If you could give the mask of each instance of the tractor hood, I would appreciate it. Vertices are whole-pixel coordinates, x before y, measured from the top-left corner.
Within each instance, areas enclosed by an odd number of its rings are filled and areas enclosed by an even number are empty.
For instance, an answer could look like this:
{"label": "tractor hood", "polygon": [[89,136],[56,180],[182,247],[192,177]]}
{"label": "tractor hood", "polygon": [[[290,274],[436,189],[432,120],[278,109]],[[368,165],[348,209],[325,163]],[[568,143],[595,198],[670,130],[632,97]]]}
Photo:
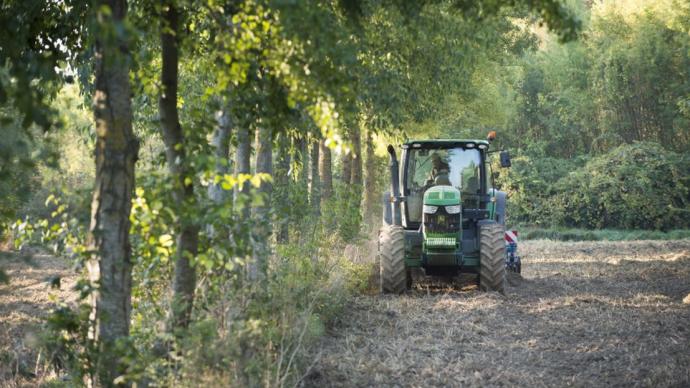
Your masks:
{"label": "tractor hood", "polygon": [[426,190],[424,194],[423,200],[423,204],[426,205],[441,206],[456,205],[460,204],[461,199],[460,195],[460,191],[452,186],[441,185],[439,186],[434,186]]}

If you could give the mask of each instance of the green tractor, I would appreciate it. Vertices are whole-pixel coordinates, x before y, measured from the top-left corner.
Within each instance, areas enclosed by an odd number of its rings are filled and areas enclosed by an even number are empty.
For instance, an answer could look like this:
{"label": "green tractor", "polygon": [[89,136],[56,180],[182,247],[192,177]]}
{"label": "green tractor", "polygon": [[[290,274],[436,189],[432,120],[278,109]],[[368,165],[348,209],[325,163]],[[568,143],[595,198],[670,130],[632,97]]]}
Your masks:
{"label": "green tractor", "polygon": [[[410,141],[402,145],[401,168],[394,147],[389,145],[391,180],[391,190],[384,194],[383,225],[379,235],[380,284],[382,293],[402,293],[412,286],[412,270],[421,270],[425,275],[451,278],[461,273],[477,273],[480,290],[504,292],[506,272],[506,242],[504,238],[505,223],[506,193],[493,189],[489,163],[490,143],[496,136],[492,130],[486,140],[434,140]],[[502,167],[510,167],[510,159],[507,151],[500,151],[500,163]]]}

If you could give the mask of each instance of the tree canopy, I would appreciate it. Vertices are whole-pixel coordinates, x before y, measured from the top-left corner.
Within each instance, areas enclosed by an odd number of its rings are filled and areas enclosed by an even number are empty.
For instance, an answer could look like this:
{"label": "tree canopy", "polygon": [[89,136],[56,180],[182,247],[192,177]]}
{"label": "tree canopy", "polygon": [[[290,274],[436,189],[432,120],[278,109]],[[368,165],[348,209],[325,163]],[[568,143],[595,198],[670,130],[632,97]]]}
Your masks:
{"label": "tree canopy", "polygon": [[202,383],[216,378],[240,386],[297,384],[306,361],[300,357],[352,294],[365,288],[369,269],[348,260],[343,252],[367,240],[380,223],[381,195],[391,183],[384,148],[411,138],[484,138],[490,129],[499,133],[492,147],[512,152],[513,169],[501,169],[493,156],[491,185],[509,193],[509,224],[567,227],[670,230],[690,227],[690,5],[680,1],[599,2],[542,0],[303,0],[130,0],[4,0],[0,9],[0,116],[0,226],[13,246],[41,245],[85,268],[79,287],[81,307],[60,305],[46,324],[54,335],[46,343],[57,369],[66,370],[77,385],[88,379],[93,385]]}

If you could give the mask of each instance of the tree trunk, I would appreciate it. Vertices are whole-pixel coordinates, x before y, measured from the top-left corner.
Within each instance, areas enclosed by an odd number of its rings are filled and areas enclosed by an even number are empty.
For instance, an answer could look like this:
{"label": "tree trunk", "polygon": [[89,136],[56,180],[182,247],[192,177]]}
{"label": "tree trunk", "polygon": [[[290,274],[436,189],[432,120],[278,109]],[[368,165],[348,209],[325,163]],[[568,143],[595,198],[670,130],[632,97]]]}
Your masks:
{"label": "tree trunk", "polygon": [[[255,236],[254,259],[249,268],[249,279],[255,281],[265,279],[269,253],[271,230],[270,209],[272,186],[271,182],[266,181],[262,181],[258,191],[259,195],[264,199],[261,205],[254,208],[254,234]],[[272,176],[272,131],[264,126],[257,129],[256,174],[264,173]]]}
{"label": "tree trunk", "polygon": [[[228,108],[225,107],[218,112],[217,126],[214,131],[211,143],[214,151],[215,163],[215,174],[221,177],[230,172],[229,146],[232,127],[232,122]],[[224,202],[228,197],[228,192],[223,190],[220,182],[209,185],[208,191],[208,195],[211,200],[218,204]]]}
{"label": "tree trunk", "polygon": [[359,233],[362,217],[361,207],[362,203],[362,163],[361,148],[360,131],[358,126],[354,124],[350,139],[352,144],[351,173],[349,185],[346,187],[347,197],[347,203],[346,205],[351,212],[348,217],[347,222],[343,225],[347,226],[343,230],[347,231],[344,236],[346,240],[352,239]]}
{"label": "tree trunk", "polygon": [[90,294],[92,327],[90,333],[98,348],[97,375],[89,377],[88,384],[92,386],[111,386],[114,379],[124,371],[121,356],[116,350],[115,342],[128,337],[131,307],[131,249],[129,240],[131,201],[135,183],[135,166],[139,144],[132,130],[131,90],[129,80],[130,61],[126,33],[113,36],[107,33],[111,28],[127,31],[124,27],[127,9],[126,0],[105,0],[98,3],[97,10],[106,5],[111,10],[109,14],[99,12],[100,25],[96,30],[94,111],[97,139],[95,149],[96,174],[91,207],[91,218],[87,243],[91,256],[87,264],[90,281],[95,290]]}
{"label": "tree trunk", "polygon": [[375,219],[374,215],[376,208],[377,199],[376,188],[376,158],[374,153],[373,134],[371,130],[367,130],[365,146],[366,158],[365,164],[366,168],[365,185],[365,196],[364,200],[365,206],[364,205],[367,222]]}
{"label": "tree trunk", "polygon": [[313,212],[316,216],[320,215],[321,190],[321,186],[319,174],[319,159],[320,141],[317,140],[312,143],[310,151],[310,204]]}
{"label": "tree trunk", "polygon": [[187,327],[190,320],[196,282],[196,275],[195,268],[190,265],[190,258],[197,255],[199,228],[191,217],[187,217],[188,208],[195,204],[193,184],[189,182],[192,174],[189,167],[184,146],[184,137],[180,123],[177,105],[179,46],[178,12],[173,3],[168,3],[163,15],[161,28],[162,60],[161,81],[163,89],[159,99],[159,106],[163,138],[166,149],[166,157],[169,170],[173,180],[173,196],[180,221],[175,261],[175,269],[173,281],[173,301],[170,330]]}
{"label": "tree trunk", "polygon": [[296,162],[298,163],[300,171],[299,177],[299,181],[303,188],[305,188],[305,193],[307,192],[306,188],[308,184],[308,147],[306,139],[300,137],[296,145],[297,150],[296,155]]}
{"label": "tree trunk", "polygon": [[[222,187],[222,180],[224,176],[229,173],[231,166],[229,155],[230,136],[232,124],[229,110],[226,105],[217,112],[217,125],[214,131],[211,143],[213,150],[215,161],[215,166],[214,171],[218,181],[210,184],[208,188],[208,197],[211,202],[218,206],[228,205],[226,203],[231,196],[229,192]],[[232,238],[229,232],[232,219],[225,218],[219,219],[209,222],[206,226],[206,233],[210,239],[216,239],[219,235],[223,238]],[[219,225],[220,230],[216,230],[215,225]]]}
{"label": "tree trunk", "polygon": [[[251,143],[250,128],[238,128],[237,135],[237,143],[235,174],[238,176],[241,174],[250,174]],[[250,209],[248,201],[248,197],[250,189],[250,184],[246,182],[243,186],[235,188],[234,204],[235,208],[241,207],[240,220],[243,221],[248,219],[250,215]],[[241,198],[242,197],[246,203],[242,203]]]}
{"label": "tree trunk", "polygon": [[320,141],[320,148],[319,171],[321,186],[321,197],[322,201],[326,201],[330,199],[332,195],[333,191],[332,180],[331,151],[329,147],[325,145],[325,141]]}
{"label": "tree trunk", "polygon": [[362,186],[362,162],[361,143],[361,139],[359,126],[355,125],[353,130],[351,139],[353,147],[352,159],[350,184]]}
{"label": "tree trunk", "polygon": [[289,216],[290,212],[289,191],[290,178],[288,174],[290,169],[290,162],[291,160],[289,150],[290,140],[286,132],[280,134],[279,142],[278,159],[276,164],[275,177],[276,191],[277,201],[276,201],[278,208],[276,209],[278,226],[277,239],[278,243],[285,243],[289,242]]}
{"label": "tree trunk", "polygon": [[352,168],[352,151],[347,153],[343,152],[341,156],[341,169],[342,167],[341,176],[341,181],[346,188],[351,182]]}

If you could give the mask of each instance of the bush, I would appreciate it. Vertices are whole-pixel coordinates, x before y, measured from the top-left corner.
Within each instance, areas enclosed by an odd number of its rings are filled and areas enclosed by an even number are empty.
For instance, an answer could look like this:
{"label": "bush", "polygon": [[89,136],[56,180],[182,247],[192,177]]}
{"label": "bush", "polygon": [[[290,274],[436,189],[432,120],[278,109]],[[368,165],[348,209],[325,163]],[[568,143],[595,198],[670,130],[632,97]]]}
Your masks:
{"label": "bush", "polygon": [[512,169],[502,173],[497,182],[510,194],[508,213],[512,222],[545,227],[637,229],[671,230],[690,227],[690,155],[674,153],[660,144],[649,142],[637,142],[615,148],[604,154],[588,159],[584,157],[569,160],[546,157],[516,157]]}
{"label": "bush", "polygon": [[367,271],[363,270],[365,266],[352,263],[343,254],[343,242],[334,234],[319,227],[314,234],[295,243],[278,245],[275,254],[269,258],[269,277],[261,284],[250,284],[241,277],[216,276],[214,271],[201,271],[193,323],[175,346],[176,359],[164,359],[151,354],[155,342],[161,340],[155,322],[164,319],[164,313],[157,314],[148,307],[161,301],[152,301],[147,305],[140,302],[133,310],[132,336],[139,345],[139,365],[146,365],[145,370],[131,370],[130,381],[146,380],[167,386],[197,386],[211,383],[232,386],[274,386],[297,385],[312,361],[314,345],[330,323],[337,318],[352,294],[361,291],[366,284]]}
{"label": "bush", "polygon": [[557,193],[546,202],[554,224],[570,227],[638,229],[658,229],[665,230],[690,227],[690,175],[690,160],[687,156],[674,153],[657,143],[639,142],[633,144],[620,146],[601,156],[591,159],[584,167],[572,172],[557,182],[555,186]]}
{"label": "bush", "polygon": [[513,158],[513,166],[509,169],[499,169],[497,163],[493,170],[500,174],[497,180],[499,187],[509,193],[508,212],[511,221],[537,225],[550,225],[552,222],[545,211],[548,207],[547,203],[551,197],[557,193],[555,183],[572,171],[584,165],[587,160],[582,157],[575,159],[561,159],[549,157],[521,156]]}

